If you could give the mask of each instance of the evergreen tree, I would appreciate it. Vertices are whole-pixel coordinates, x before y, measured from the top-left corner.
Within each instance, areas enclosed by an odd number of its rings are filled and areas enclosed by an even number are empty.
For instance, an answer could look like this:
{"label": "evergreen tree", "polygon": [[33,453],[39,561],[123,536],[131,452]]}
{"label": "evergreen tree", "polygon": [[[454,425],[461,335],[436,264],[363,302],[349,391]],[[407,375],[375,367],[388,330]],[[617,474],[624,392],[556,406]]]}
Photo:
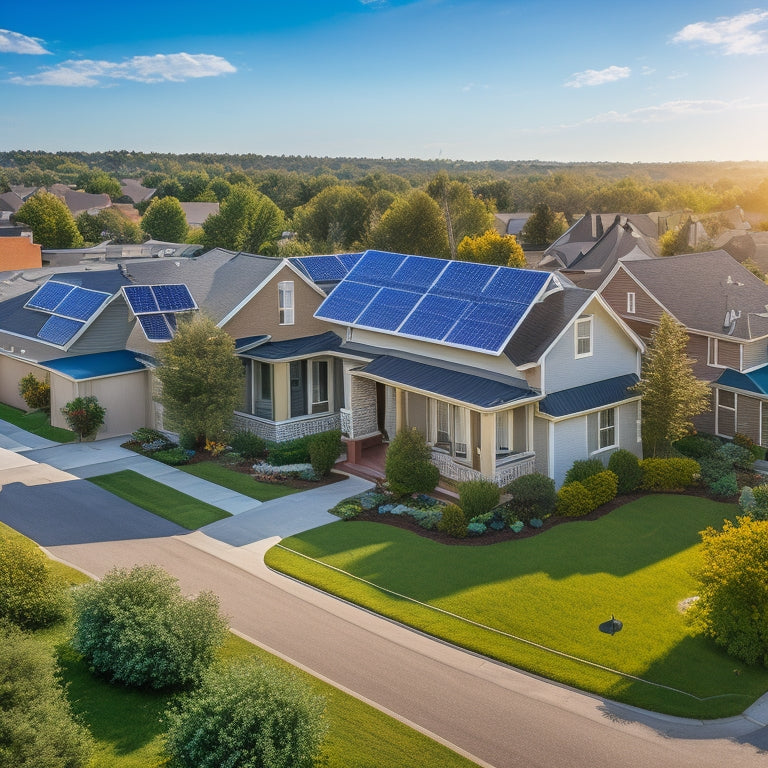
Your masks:
{"label": "evergreen tree", "polygon": [[562,214],[557,214],[545,203],[539,203],[534,208],[533,213],[524,226],[521,234],[523,241],[535,245],[547,245],[555,241],[566,230],[566,224]]}
{"label": "evergreen tree", "polygon": [[652,456],[671,454],[671,444],[687,434],[693,429],[692,418],[708,410],[710,406],[710,390],[707,384],[697,379],[692,370],[693,360],[686,355],[688,336],[684,328],[665,312],[661,318],[659,326],[653,330],[643,362],[641,380],[635,387],[642,395],[642,419],[644,454]]}

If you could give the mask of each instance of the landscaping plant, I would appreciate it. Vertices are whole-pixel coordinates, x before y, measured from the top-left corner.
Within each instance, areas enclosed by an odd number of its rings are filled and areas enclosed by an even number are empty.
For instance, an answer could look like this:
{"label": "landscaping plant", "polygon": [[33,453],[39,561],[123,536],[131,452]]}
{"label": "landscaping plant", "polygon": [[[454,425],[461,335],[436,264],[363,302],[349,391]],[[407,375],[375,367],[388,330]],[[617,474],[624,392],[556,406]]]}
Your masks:
{"label": "landscaping plant", "polygon": [[95,396],[76,397],[68,403],[61,410],[71,430],[78,434],[80,440],[94,436],[103,424],[106,413],[106,409],[101,406]]}
{"label": "landscaping plant", "polygon": [[467,534],[467,520],[464,512],[458,505],[452,504],[447,504],[442,511],[442,517],[437,526],[438,530],[445,533],[452,538],[464,538]]}
{"label": "landscaping plant", "polygon": [[581,481],[588,477],[599,473],[605,470],[605,465],[598,459],[592,458],[590,459],[576,460],[566,474],[564,480],[564,484],[568,484],[574,482]]}
{"label": "landscaping plant", "polygon": [[29,408],[33,410],[50,410],[50,385],[47,380],[38,379],[34,374],[30,372],[19,381],[19,393]]}
{"label": "landscaping plant", "polygon": [[496,507],[500,501],[501,490],[498,485],[489,480],[483,479],[462,482],[458,484],[459,498],[459,505],[468,519],[487,513]]}
{"label": "landscaping plant", "polygon": [[608,469],[588,477],[581,481],[582,484],[587,490],[591,494],[595,507],[599,507],[613,500],[617,496],[618,478],[616,474]]}
{"label": "landscaping plant", "polygon": [[642,485],[643,474],[640,466],[638,457],[631,452],[625,449],[619,449],[610,455],[608,465],[608,469],[616,474],[618,479],[618,483],[617,494],[627,494],[636,491]]}
{"label": "landscaping plant", "polygon": [[701,467],[697,461],[687,458],[650,458],[641,460],[640,465],[643,472],[643,489],[651,491],[670,491],[681,490],[692,485],[700,475]]}
{"label": "landscaping plant", "polygon": [[340,430],[332,430],[327,432],[314,435],[309,442],[309,449],[310,461],[313,469],[316,476],[321,477],[328,475],[343,450],[343,446],[341,442],[341,434]]}
{"label": "landscaping plant", "polygon": [[581,482],[575,481],[562,486],[557,493],[557,498],[556,511],[558,515],[569,517],[578,517],[586,515],[593,511],[597,507],[591,494]]}
{"label": "landscaping plant", "polygon": [[260,436],[252,432],[245,430],[238,430],[232,436],[230,440],[230,448],[248,461],[254,461],[263,457],[266,451],[266,443]]}
{"label": "landscaping plant", "polygon": [[513,497],[506,505],[514,518],[525,523],[529,522],[531,518],[539,518],[544,519],[554,513],[557,499],[554,480],[540,473],[533,473],[516,478],[505,488],[505,492]]}
{"label": "landscaping plant", "polygon": [[386,478],[393,493],[397,495],[404,495],[412,493],[430,493],[439,483],[439,471],[431,461],[431,451],[422,434],[415,428],[400,431],[391,442],[386,454],[385,465]]}

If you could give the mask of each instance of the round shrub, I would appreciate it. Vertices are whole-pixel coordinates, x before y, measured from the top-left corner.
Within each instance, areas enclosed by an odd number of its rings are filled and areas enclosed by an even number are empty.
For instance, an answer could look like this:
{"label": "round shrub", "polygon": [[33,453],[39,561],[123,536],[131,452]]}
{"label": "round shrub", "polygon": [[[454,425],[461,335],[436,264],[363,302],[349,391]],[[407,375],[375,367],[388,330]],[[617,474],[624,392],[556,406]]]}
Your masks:
{"label": "round shrub", "polygon": [[340,430],[333,430],[331,431],[314,435],[309,442],[309,455],[313,470],[318,477],[323,477],[329,474],[339,456],[343,449]]}
{"label": "round shrub", "polygon": [[593,458],[592,459],[576,460],[566,474],[564,481],[565,485],[575,482],[579,482],[586,478],[603,471],[605,467],[599,459]]}
{"label": "round shrub", "polygon": [[251,661],[241,661],[221,670],[211,670],[205,676],[199,689],[180,698],[167,714],[169,724],[165,744],[172,768],[219,768],[223,766],[242,766],[246,768],[313,768],[326,728],[323,718],[325,701],[294,674]]}
{"label": "round shrub", "polygon": [[708,487],[714,495],[722,497],[730,497],[735,496],[738,492],[738,482],[736,472],[732,472],[720,478],[720,479]]}
{"label": "round shrub", "polygon": [[487,532],[487,527],[484,523],[480,522],[470,522],[467,526],[467,531],[468,535],[473,536],[478,536],[483,534]]}
{"label": "round shrub", "polygon": [[439,470],[431,461],[431,451],[422,434],[414,428],[403,430],[397,434],[390,444],[386,454],[385,465],[386,478],[393,493],[397,495],[404,495],[414,493],[430,493],[439,483]]}
{"label": "round shrub", "polygon": [[464,512],[458,505],[452,504],[447,504],[442,511],[442,517],[438,525],[438,530],[445,533],[449,536],[455,538],[464,538],[467,534],[467,520]]}
{"label": "round shrub", "polygon": [[180,447],[154,451],[151,458],[171,466],[177,466],[189,463],[191,457],[188,451]]}
{"label": "round shrub", "polygon": [[505,492],[513,497],[506,505],[515,519],[526,523],[535,517],[543,519],[554,513],[557,499],[554,481],[545,475],[538,473],[533,473],[516,478],[505,488]]}
{"label": "round shrub", "polygon": [[49,626],[66,618],[70,609],[70,597],[67,583],[51,571],[49,560],[37,546],[21,539],[0,537],[0,617],[25,630],[31,630]]}
{"label": "round shrub", "polygon": [[459,505],[464,511],[466,518],[472,518],[487,513],[498,505],[501,493],[501,489],[493,482],[483,479],[479,479],[458,483],[459,499]]}
{"label": "round shrub", "polygon": [[29,373],[20,380],[19,385],[19,392],[28,407],[33,410],[50,410],[50,385],[47,380],[38,379],[33,373]]}
{"label": "round shrub", "polygon": [[728,462],[732,467],[743,470],[749,469],[754,462],[754,458],[751,451],[747,448],[734,443],[726,443],[716,450],[716,455],[721,457]]}
{"label": "round shrub", "polygon": [[266,452],[266,443],[261,437],[254,433],[246,430],[239,430],[234,433],[229,441],[231,449],[239,454],[245,459],[249,461],[254,461],[264,456]]}
{"label": "round shrub", "polygon": [[768,520],[768,484],[764,484],[751,489],[752,494],[753,508],[748,512],[753,519],[760,520]]}
{"label": "round shrub", "polygon": [[535,529],[539,529],[543,527],[543,520],[539,518],[532,518],[529,522],[530,527],[534,528]]}
{"label": "round shrub", "polygon": [[642,484],[643,474],[640,466],[638,457],[631,452],[625,449],[619,449],[610,455],[608,465],[608,469],[616,474],[618,479],[618,486],[617,493],[622,494],[626,494],[631,493],[639,488]]}
{"label": "round shrub", "polygon": [[227,623],[219,614],[218,598],[212,592],[202,592],[194,598],[185,598],[181,593],[177,580],[158,566],[144,565],[129,570],[117,568],[107,573],[102,581],[81,586],[75,592],[75,628],[72,646],[84,657],[87,664],[114,681],[133,686],[150,686],[156,689],[196,683],[214,659],[216,651],[226,637]]}
{"label": "round shrub", "polygon": [[643,472],[643,489],[654,491],[671,491],[683,489],[694,484],[696,478],[700,473],[701,469],[698,462],[689,458],[648,458],[640,461],[640,465]]}
{"label": "round shrub", "polygon": [[524,527],[524,522],[520,520],[516,520],[509,525],[510,529],[515,533],[520,533]]}
{"label": "round shrub", "polygon": [[618,479],[617,475],[613,472],[609,470],[604,471],[586,478],[582,481],[582,485],[587,489],[592,496],[596,508],[613,500],[617,496]]}
{"label": "round shrub", "polygon": [[684,437],[674,443],[673,446],[677,451],[687,457],[698,460],[705,457],[714,455],[720,444],[720,440],[715,437],[711,437],[697,434]]}
{"label": "round shrub", "polygon": [[591,494],[581,482],[576,481],[562,486],[557,493],[556,514],[568,517],[578,517],[586,515],[593,511],[596,507],[594,500]]}

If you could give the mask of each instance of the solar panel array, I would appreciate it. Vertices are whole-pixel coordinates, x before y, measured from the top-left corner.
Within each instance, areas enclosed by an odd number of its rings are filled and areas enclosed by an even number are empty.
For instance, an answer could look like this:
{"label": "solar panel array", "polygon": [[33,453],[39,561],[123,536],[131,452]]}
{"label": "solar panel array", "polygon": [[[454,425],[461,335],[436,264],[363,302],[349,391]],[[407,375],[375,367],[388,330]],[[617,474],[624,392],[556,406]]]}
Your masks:
{"label": "solar panel array", "polygon": [[355,253],[353,254],[323,255],[292,258],[292,260],[313,282],[337,282],[342,280],[361,258],[362,254]]}
{"label": "solar panel array", "polygon": [[174,313],[194,310],[198,308],[186,285],[182,284],[161,284],[159,285],[132,285],[121,288],[132,311],[136,316],[145,335],[148,340],[157,342],[171,340],[176,329],[176,318]]}
{"label": "solar panel array", "polygon": [[373,251],[367,251],[319,307],[314,316],[354,326],[486,352],[499,354],[551,277],[548,273],[489,265]]}
{"label": "solar panel array", "polygon": [[44,341],[62,346],[68,343],[104,305],[112,297],[111,293],[88,289],[54,280],[49,280],[37,290],[25,304],[25,308],[35,310],[51,316],[38,332],[37,337]]}

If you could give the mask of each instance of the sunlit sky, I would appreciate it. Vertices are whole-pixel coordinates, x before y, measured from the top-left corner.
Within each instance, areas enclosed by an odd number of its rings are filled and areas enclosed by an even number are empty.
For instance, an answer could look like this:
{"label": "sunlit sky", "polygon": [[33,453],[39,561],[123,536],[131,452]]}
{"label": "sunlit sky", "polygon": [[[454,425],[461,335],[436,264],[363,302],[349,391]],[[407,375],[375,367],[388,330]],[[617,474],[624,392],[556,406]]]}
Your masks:
{"label": "sunlit sky", "polygon": [[476,160],[631,161],[719,160],[768,160],[768,9],[735,2],[648,0],[644,2],[477,0],[299,0],[284,3],[177,0],[123,3],[83,0],[75,2],[4,2],[0,22],[0,149],[163,151]]}

